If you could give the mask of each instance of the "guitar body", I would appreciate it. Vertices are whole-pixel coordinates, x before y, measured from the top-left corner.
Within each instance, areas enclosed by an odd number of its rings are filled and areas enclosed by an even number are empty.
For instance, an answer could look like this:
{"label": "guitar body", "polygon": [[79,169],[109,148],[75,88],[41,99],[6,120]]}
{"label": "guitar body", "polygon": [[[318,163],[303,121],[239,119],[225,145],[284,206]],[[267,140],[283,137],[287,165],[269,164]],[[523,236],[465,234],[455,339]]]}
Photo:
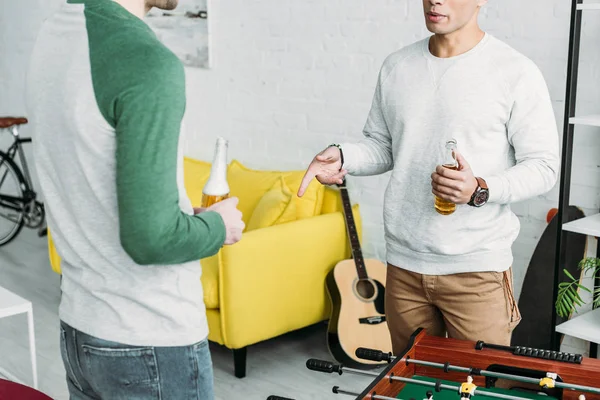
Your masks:
{"label": "guitar body", "polygon": [[346,366],[356,368],[365,368],[381,366],[382,362],[360,359],[355,354],[356,349],[360,347],[376,349],[386,352],[392,352],[391,338],[386,320],[384,306],[387,265],[377,260],[364,260],[355,224],[348,192],[344,184],[339,185],[348,236],[352,251],[353,259],[340,261],[329,273],[326,280],[326,286],[332,305],[332,313],[328,327],[328,344],[330,352],[335,359]]}
{"label": "guitar body", "polygon": [[354,260],[346,260],[339,262],[327,276],[327,288],[332,304],[332,315],[329,321],[328,330],[328,345],[333,357],[345,366],[357,368],[382,365],[381,362],[371,361],[358,358],[355,354],[356,349],[360,347],[376,349],[391,353],[392,347],[390,335],[385,317],[384,302],[385,297],[386,265],[377,260],[368,259],[364,261],[368,276],[368,280],[360,280],[356,273],[356,268]]}

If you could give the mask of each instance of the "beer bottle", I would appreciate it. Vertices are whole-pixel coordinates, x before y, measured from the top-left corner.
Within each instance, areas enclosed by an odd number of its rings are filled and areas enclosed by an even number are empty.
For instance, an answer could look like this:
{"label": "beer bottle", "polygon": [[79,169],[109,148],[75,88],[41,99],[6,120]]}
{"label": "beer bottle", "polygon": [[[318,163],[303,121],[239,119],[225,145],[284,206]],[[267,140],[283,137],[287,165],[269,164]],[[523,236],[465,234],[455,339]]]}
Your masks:
{"label": "beer bottle", "polygon": [[209,178],[203,189],[201,207],[208,207],[229,197],[230,190],[227,180],[227,153],[228,143],[226,139],[219,137],[216,143],[214,155]]}
{"label": "beer bottle", "polygon": [[[446,150],[444,159],[442,165],[446,168],[457,170],[458,166],[454,152],[457,148],[457,143],[455,139],[451,139],[447,141],[445,146]],[[456,209],[456,204],[442,199],[435,195],[434,194],[435,200],[435,209],[439,214],[446,215],[452,214]]]}

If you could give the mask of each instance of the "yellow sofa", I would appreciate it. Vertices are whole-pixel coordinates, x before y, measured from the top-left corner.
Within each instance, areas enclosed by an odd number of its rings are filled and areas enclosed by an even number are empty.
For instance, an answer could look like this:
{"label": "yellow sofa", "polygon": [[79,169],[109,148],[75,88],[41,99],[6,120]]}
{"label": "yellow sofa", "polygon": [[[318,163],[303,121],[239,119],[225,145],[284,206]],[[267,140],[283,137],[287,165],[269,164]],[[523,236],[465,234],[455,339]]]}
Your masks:
{"label": "yellow sofa", "polygon": [[[247,346],[329,319],[331,307],[325,286],[326,275],[338,262],[351,256],[339,192],[335,189],[323,186],[314,179],[302,199],[295,195],[305,171],[265,171],[248,169],[234,159],[228,168],[228,178],[232,196],[239,197],[239,208],[242,212],[246,228],[241,241],[231,246],[224,246],[216,255],[200,260],[202,267],[202,283],[209,327],[209,340],[233,350],[235,377],[245,377]],[[210,163],[186,158],[184,166],[184,179],[186,190],[194,206],[199,206],[203,187],[210,173]],[[48,240],[50,261],[54,271],[60,274],[60,256],[54,247],[49,229]],[[353,213],[359,236],[362,230],[358,205],[353,205]]]}

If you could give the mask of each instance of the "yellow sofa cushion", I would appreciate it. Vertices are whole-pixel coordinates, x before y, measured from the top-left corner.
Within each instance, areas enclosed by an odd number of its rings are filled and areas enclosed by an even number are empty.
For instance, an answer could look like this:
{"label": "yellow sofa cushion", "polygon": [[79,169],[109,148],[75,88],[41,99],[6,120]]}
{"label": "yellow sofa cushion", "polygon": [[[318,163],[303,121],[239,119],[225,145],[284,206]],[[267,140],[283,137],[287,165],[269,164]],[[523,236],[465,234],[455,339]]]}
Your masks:
{"label": "yellow sofa cushion", "polygon": [[315,179],[312,180],[305,193],[302,197],[296,196],[303,178],[306,172],[305,170],[300,170],[296,171],[284,172],[284,178],[288,186],[292,191],[294,195],[293,197],[297,205],[297,219],[302,219],[320,215],[322,209],[325,186],[320,183]]}
{"label": "yellow sofa cushion", "polygon": [[296,220],[296,201],[294,201],[294,195],[287,186],[282,175],[275,183],[272,188],[263,195],[253,212],[248,224],[247,231],[264,228],[271,226],[289,222]]}
{"label": "yellow sofa cushion", "polygon": [[292,197],[296,204],[296,219],[301,219],[311,217],[320,214],[323,201],[324,186],[314,179],[310,184],[304,196],[300,198],[296,195],[305,172],[304,170],[294,171],[282,171],[254,170],[246,167],[237,160],[233,160],[230,164],[228,170],[228,180],[232,196],[237,196],[239,199],[238,209],[242,212],[244,222],[247,226],[254,210],[257,206],[264,194],[270,189],[282,175],[286,184],[292,193]]}

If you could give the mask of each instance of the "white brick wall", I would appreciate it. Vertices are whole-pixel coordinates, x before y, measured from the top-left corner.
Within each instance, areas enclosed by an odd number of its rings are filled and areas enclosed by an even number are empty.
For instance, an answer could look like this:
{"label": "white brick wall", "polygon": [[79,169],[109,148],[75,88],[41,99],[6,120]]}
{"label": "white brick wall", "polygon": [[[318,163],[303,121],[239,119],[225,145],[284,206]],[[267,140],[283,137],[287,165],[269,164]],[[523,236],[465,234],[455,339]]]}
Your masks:
{"label": "white brick wall", "polygon": [[[230,138],[230,157],[239,159],[250,167],[276,169],[304,169],[315,154],[329,143],[359,139],[368,112],[379,67],[388,54],[427,35],[423,20],[421,2],[414,0],[222,0],[210,2],[212,70],[187,70],[188,103],[185,124],[187,135],[187,155],[210,161],[216,135]],[[570,0],[491,0],[479,18],[483,28],[533,59],[545,75],[554,104],[557,123],[562,133],[568,41]],[[0,8],[0,113],[24,113],[22,86],[29,52],[40,20],[63,1],[22,0],[1,2]],[[572,198],[572,204],[580,205],[589,214],[600,208],[600,132],[595,128],[578,128],[576,132]],[[385,258],[381,209],[388,175],[372,177],[350,178],[351,199],[361,204],[365,230],[364,249],[366,257]],[[514,209],[522,223],[521,233],[514,246],[516,290],[518,294],[529,259],[544,228],[546,212],[557,205],[557,189],[548,194],[516,205]],[[594,39],[600,35],[600,12],[589,11],[584,18],[584,24],[580,73],[579,112],[600,112],[600,96],[597,90],[600,59]]]}
{"label": "white brick wall", "polygon": [[[231,155],[256,168],[305,168],[316,152],[331,142],[359,139],[370,105],[379,67],[386,56],[398,48],[428,35],[423,22],[421,2],[397,0],[292,1],[266,0],[249,2],[240,0],[211,3],[213,71],[188,70],[190,97],[186,119],[188,133],[188,154],[210,160],[214,139],[218,134],[230,138]],[[490,1],[480,17],[481,27],[533,59],[541,69],[548,83],[560,133],[563,121],[569,26],[570,0],[505,0],[501,2]],[[572,203],[584,207],[587,213],[596,212],[600,205],[600,141],[598,129],[578,129],[575,143],[577,158],[574,162]],[[381,209],[388,176],[349,178],[352,200],[360,203],[365,224],[364,250],[368,257],[385,258]],[[546,224],[545,219],[548,210],[557,205],[558,191],[513,206],[522,223],[521,233],[514,246],[516,288],[519,293],[528,262]],[[600,12],[585,17],[580,72],[580,101],[582,112],[600,110],[600,100],[597,94],[599,56],[591,39],[600,31]],[[531,19],[534,11],[538,17]]]}

